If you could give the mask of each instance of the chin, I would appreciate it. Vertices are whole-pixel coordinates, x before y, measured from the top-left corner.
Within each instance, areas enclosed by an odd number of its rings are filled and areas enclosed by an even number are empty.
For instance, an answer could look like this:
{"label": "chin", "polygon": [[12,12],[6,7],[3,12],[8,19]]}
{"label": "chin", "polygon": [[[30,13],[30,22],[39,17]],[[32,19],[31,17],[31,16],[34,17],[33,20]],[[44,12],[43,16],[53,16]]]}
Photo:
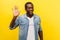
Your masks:
{"label": "chin", "polygon": [[33,13],[30,13],[31,16]]}

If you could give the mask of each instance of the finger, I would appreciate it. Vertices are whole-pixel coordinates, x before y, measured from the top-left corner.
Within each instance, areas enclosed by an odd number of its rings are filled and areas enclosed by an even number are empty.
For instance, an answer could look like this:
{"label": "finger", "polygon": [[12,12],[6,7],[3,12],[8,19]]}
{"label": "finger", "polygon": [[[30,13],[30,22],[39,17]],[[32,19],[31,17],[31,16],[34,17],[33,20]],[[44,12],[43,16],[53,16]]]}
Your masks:
{"label": "finger", "polygon": [[12,7],[12,10],[15,10],[19,8],[15,5],[13,9]]}
{"label": "finger", "polygon": [[15,5],[14,9],[18,9],[17,5],[16,7]]}

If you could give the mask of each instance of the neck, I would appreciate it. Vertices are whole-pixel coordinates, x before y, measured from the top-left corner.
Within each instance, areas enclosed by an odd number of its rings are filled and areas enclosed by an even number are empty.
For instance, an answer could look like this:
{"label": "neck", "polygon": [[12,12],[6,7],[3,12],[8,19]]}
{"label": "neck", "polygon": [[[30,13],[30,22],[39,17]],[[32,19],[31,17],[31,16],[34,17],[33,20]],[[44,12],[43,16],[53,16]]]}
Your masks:
{"label": "neck", "polygon": [[31,14],[27,13],[27,16],[31,18],[34,14],[33,13]]}

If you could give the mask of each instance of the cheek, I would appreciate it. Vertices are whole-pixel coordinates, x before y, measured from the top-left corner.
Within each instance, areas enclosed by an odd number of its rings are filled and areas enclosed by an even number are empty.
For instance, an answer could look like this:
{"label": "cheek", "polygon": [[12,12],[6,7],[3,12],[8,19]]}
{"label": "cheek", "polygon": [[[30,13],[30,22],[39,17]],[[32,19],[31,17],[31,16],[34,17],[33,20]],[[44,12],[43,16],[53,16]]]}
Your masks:
{"label": "cheek", "polygon": [[30,10],[28,9],[27,7],[26,11]]}

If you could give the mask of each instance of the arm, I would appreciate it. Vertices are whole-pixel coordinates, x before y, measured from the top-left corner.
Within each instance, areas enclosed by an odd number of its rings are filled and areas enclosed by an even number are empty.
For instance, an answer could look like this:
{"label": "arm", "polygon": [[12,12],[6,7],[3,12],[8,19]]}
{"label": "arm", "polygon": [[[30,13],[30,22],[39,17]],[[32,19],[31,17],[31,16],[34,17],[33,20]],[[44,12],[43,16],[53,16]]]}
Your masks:
{"label": "arm", "polygon": [[15,8],[13,10],[13,18],[10,24],[10,29],[12,29],[16,28],[16,27],[18,24],[18,19],[17,18],[19,14],[18,8],[15,6]]}
{"label": "arm", "polygon": [[43,40],[43,32],[41,31],[38,32],[40,39],[41,40]]}
{"label": "arm", "polygon": [[43,32],[41,26],[41,21],[39,17],[39,23],[40,21],[39,25],[39,29],[38,32],[40,39],[41,40],[43,40]]}
{"label": "arm", "polygon": [[13,17],[13,18],[10,24],[10,29],[14,28],[15,22],[15,21],[17,17]]}

